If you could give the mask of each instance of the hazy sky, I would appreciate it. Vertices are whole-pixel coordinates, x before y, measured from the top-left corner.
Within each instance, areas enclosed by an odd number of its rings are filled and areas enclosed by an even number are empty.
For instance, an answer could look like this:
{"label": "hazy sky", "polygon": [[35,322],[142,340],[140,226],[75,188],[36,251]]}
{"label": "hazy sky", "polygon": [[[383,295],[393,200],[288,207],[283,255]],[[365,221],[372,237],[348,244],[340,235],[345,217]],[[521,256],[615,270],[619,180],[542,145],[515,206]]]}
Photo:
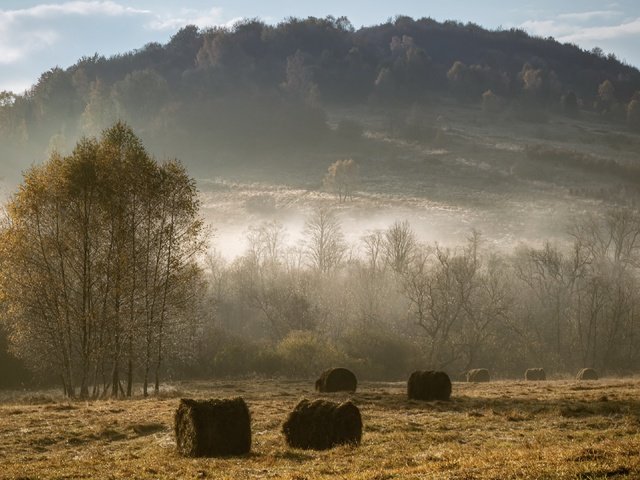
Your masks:
{"label": "hazy sky", "polygon": [[185,24],[195,24],[201,27],[231,24],[240,19],[257,17],[269,23],[275,23],[289,16],[347,16],[355,26],[378,24],[398,14],[442,20],[451,19],[474,22],[489,28],[504,27],[519,27],[537,35],[554,37],[563,42],[572,42],[589,49],[598,46],[635,66],[640,66],[640,0],[601,1],[587,0],[547,0],[525,1],[476,0],[448,1],[413,0],[409,1],[335,0],[308,1],[298,0],[185,0],[181,1],[147,0],[75,1],[0,0],[0,88],[21,92],[35,82],[41,73],[55,66],[68,67],[82,57],[97,53],[107,55],[139,48],[151,41],[166,42],[175,31]]}

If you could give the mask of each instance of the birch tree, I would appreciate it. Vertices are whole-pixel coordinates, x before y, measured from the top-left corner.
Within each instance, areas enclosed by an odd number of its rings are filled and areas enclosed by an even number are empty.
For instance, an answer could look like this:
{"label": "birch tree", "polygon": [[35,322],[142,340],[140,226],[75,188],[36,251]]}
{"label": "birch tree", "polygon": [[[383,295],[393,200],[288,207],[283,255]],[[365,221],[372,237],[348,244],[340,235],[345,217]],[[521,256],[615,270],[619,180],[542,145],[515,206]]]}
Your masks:
{"label": "birch tree", "polygon": [[[198,202],[195,184],[178,161],[160,164],[149,155],[131,129],[121,122],[102,133],[101,139],[82,139],[71,155],[64,157],[54,153],[44,165],[34,167],[25,174],[24,181],[6,207],[6,217],[0,231],[0,294],[4,302],[3,319],[9,328],[13,350],[34,368],[55,373],[60,380],[66,395],[87,397],[91,395],[132,395],[135,367],[140,364],[143,371],[143,388],[146,395],[150,374],[153,370],[155,392],[159,390],[167,331],[185,331],[175,326],[184,320],[185,296],[194,291],[199,276],[196,258],[203,248],[202,223],[198,216]],[[126,390],[122,383],[123,369],[126,373]]]}

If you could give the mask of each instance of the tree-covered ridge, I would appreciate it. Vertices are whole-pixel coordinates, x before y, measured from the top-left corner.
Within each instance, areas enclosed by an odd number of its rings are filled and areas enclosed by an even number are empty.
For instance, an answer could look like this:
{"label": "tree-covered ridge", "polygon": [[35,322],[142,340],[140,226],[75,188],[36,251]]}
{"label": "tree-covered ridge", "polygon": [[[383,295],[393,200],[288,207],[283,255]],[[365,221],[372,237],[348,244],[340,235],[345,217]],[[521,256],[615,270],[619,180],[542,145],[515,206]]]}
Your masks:
{"label": "tree-covered ridge", "polygon": [[6,154],[13,158],[28,146],[41,155],[43,148],[71,144],[79,134],[96,134],[117,119],[125,119],[150,138],[166,139],[169,133],[171,145],[183,143],[205,152],[212,144],[246,144],[281,143],[279,139],[308,144],[327,133],[323,107],[331,105],[372,104],[385,107],[409,105],[451,95],[465,102],[489,102],[488,110],[504,104],[534,105],[538,108],[561,108],[568,113],[583,109],[607,115],[611,119],[637,119],[632,96],[640,89],[640,71],[597,49],[588,52],[570,44],[530,36],[519,29],[490,31],[473,24],[398,17],[392,22],[355,30],[346,17],[291,19],[272,26],[257,20],[246,20],[230,28],[199,29],[190,25],[177,32],[166,45],[151,43],[141,49],[107,58],[97,55],[85,57],[65,70],[56,67],[44,73],[33,87],[22,95],[5,92],[0,96],[0,135]]}

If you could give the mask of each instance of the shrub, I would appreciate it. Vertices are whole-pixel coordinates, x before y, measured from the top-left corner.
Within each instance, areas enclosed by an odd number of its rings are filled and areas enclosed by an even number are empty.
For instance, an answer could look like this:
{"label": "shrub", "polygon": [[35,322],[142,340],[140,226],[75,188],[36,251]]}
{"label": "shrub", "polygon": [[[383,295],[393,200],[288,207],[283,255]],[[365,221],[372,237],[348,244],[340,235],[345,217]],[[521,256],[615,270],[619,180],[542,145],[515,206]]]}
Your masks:
{"label": "shrub", "polygon": [[364,377],[373,380],[394,380],[404,377],[418,354],[417,350],[412,343],[388,329],[382,328],[358,328],[346,332],[342,341],[345,354],[357,364]]}
{"label": "shrub", "polygon": [[327,365],[339,363],[340,355],[333,346],[314,332],[297,330],[289,333],[278,345],[276,350],[281,362],[281,370],[284,374],[296,377],[308,378],[320,371],[324,370]]}
{"label": "shrub", "polygon": [[258,345],[253,342],[237,336],[226,336],[221,342],[221,346],[215,354],[212,360],[212,373],[216,376],[235,376],[253,372],[254,368],[257,363],[258,349]]}

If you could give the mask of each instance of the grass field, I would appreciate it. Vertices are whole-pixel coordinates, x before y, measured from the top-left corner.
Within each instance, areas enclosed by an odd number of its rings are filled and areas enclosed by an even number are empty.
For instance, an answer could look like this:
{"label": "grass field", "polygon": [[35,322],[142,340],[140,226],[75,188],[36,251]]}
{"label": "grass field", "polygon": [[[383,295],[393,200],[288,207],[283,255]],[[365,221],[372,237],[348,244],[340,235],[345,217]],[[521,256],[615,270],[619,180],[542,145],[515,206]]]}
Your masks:
{"label": "grass field", "polygon": [[[326,394],[321,397],[339,400],[351,397],[361,410],[364,426],[363,441],[360,447],[341,447],[325,452],[288,449],[280,430],[286,415],[301,398],[318,398],[310,383],[267,380],[178,384],[167,389],[159,398],[81,402],[68,402],[45,391],[36,395],[5,394],[0,409],[0,478],[15,479],[66,478],[151,478],[282,478],[296,480],[323,478],[363,479],[393,479],[442,478],[457,479],[560,478],[573,479],[640,478],[640,380],[605,380],[594,382],[559,381],[539,382],[509,381],[480,384],[454,383],[451,402],[422,402],[406,400],[404,383],[362,383],[357,394]],[[190,459],[177,456],[172,429],[173,415],[180,397],[228,397],[241,395],[247,400],[252,414],[253,446],[249,456],[220,459]]]}
{"label": "grass field", "polygon": [[[463,244],[473,228],[480,231],[490,246],[509,251],[519,243],[566,242],[568,228],[587,214],[597,214],[612,207],[640,202],[637,187],[632,180],[560,161],[555,164],[530,158],[526,149],[531,146],[594,160],[616,162],[622,165],[637,165],[640,148],[640,135],[590,115],[570,119],[554,114],[544,123],[514,121],[508,117],[487,118],[478,105],[471,107],[447,100],[429,107],[426,123],[443,134],[436,142],[431,131],[417,138],[406,138],[399,132],[389,132],[388,112],[367,108],[329,109],[329,123],[335,126],[346,118],[361,125],[365,133],[359,140],[317,151],[311,149],[288,155],[260,151],[247,159],[234,160],[230,157],[215,167],[202,168],[198,175],[203,217],[216,229],[213,245],[230,260],[244,252],[247,229],[266,220],[277,220],[287,228],[287,242],[293,247],[302,235],[305,220],[316,207],[331,208],[337,213],[347,240],[356,244],[368,230],[385,229],[396,220],[408,220],[420,241],[448,246]],[[359,166],[353,198],[343,204],[321,185],[330,164],[341,158],[353,158]]]}

